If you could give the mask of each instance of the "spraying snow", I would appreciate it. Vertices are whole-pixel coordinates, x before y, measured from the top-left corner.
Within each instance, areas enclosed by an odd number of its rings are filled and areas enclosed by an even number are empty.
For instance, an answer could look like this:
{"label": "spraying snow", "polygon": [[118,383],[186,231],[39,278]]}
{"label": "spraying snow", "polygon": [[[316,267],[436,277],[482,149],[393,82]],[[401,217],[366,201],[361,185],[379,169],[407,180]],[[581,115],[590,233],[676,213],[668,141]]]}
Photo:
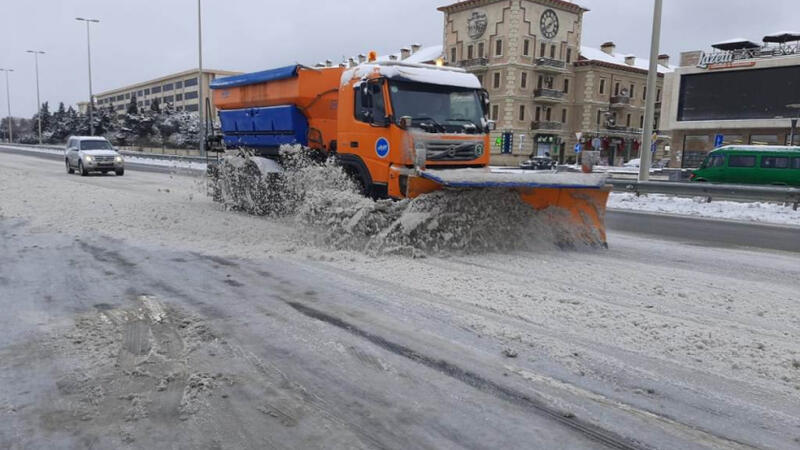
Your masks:
{"label": "spraying snow", "polygon": [[323,161],[299,147],[284,146],[280,151],[284,171],[265,170],[263,158],[249,156],[245,153],[226,157],[212,175],[212,197],[229,209],[273,217],[287,217],[302,227],[301,231],[316,243],[339,249],[361,250],[371,254],[399,254],[414,256],[456,251],[466,253],[520,249],[531,249],[593,242],[568,226],[565,212],[554,208],[538,212],[522,201],[517,193],[508,189],[444,190],[405,200],[374,200],[361,195],[355,181],[332,159]]}

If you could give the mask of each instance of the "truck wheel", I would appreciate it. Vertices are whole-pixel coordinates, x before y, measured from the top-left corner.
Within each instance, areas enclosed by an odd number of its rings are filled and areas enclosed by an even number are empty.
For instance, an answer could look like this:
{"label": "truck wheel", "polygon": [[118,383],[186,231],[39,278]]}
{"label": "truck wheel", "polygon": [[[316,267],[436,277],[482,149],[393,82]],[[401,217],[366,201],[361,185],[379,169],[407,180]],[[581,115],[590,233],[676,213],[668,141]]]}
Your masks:
{"label": "truck wheel", "polygon": [[66,168],[67,173],[70,174],[74,174],[74,169],[70,166],[69,161],[70,160],[65,160]]}
{"label": "truck wheel", "polygon": [[89,172],[86,170],[82,162],[83,161],[79,161],[78,169],[81,176],[87,176]]}
{"label": "truck wheel", "polygon": [[124,168],[122,169],[115,170],[115,174],[118,176],[123,176],[124,174]]}

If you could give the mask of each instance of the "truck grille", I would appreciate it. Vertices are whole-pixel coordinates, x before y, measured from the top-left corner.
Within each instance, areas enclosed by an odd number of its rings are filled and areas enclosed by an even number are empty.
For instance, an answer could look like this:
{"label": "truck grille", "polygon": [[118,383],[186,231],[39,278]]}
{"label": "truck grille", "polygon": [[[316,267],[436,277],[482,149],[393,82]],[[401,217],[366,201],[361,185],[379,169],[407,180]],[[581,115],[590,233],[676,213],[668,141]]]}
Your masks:
{"label": "truck grille", "polygon": [[97,163],[113,163],[115,158],[115,156],[96,156],[95,159]]}
{"label": "truck grille", "polygon": [[427,154],[427,160],[432,161],[455,161],[472,160],[481,155],[476,154],[476,145],[484,143],[481,141],[428,141],[425,143]]}

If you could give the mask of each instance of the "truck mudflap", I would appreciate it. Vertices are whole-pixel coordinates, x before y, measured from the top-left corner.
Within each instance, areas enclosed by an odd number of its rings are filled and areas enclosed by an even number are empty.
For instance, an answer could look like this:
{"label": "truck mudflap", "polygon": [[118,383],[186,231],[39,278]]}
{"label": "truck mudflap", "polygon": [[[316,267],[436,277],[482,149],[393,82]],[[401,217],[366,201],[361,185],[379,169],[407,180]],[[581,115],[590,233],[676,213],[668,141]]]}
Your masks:
{"label": "truck mudflap", "polygon": [[420,181],[409,180],[408,196],[411,197],[439,189],[478,189],[495,188],[515,190],[519,193],[521,200],[537,210],[545,210],[553,208],[567,212],[559,216],[564,222],[564,230],[580,240],[593,245],[606,246],[605,215],[607,201],[611,189],[606,183],[606,175],[597,173],[547,172],[526,171],[513,169],[468,168],[440,170],[428,169],[417,171]]}

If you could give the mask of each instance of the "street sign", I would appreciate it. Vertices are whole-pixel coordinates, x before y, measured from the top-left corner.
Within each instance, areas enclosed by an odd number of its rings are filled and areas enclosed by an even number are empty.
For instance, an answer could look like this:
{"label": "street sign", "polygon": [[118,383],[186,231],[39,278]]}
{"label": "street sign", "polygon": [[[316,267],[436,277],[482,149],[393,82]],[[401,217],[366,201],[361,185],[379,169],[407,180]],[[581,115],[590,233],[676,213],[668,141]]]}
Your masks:
{"label": "street sign", "polygon": [[716,134],[715,138],[714,147],[715,148],[721,147],[723,144],[724,140],[724,136],[721,134]]}
{"label": "street sign", "polygon": [[504,132],[502,136],[503,140],[502,145],[502,153],[511,153],[513,148],[513,133],[508,132]]}
{"label": "street sign", "polygon": [[582,145],[579,143],[577,143],[574,148],[575,153],[580,153],[582,150]]}

